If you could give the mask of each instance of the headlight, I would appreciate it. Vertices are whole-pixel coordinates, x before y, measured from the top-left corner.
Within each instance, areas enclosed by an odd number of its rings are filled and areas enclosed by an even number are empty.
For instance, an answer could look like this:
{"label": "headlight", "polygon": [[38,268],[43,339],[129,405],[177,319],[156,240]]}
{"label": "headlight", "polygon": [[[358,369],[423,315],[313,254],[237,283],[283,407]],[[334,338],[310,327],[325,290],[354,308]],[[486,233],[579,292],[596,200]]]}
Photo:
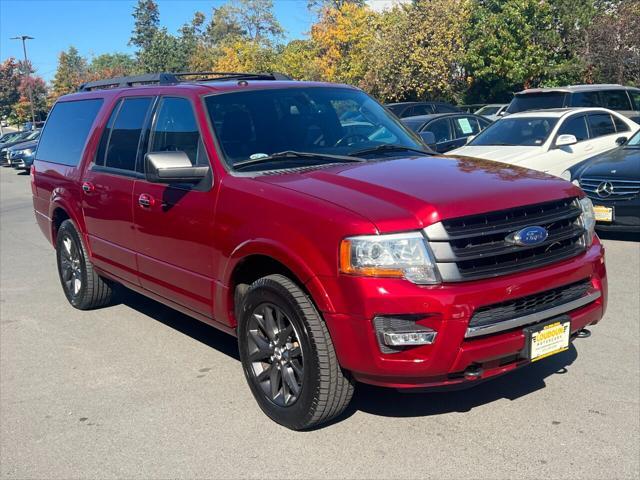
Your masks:
{"label": "headlight", "polygon": [[571,173],[569,170],[564,170],[560,176],[563,179],[569,181],[571,181],[572,174]]}
{"label": "headlight", "polygon": [[33,155],[34,151],[34,149],[32,148],[27,148],[29,149],[20,150],[19,152],[21,155],[26,157],[29,156]]}
{"label": "headlight", "polygon": [[592,243],[595,230],[596,220],[592,202],[589,198],[585,197],[579,200],[580,205],[582,210],[581,219],[582,224],[586,231],[587,244],[589,247]]}
{"label": "headlight", "polygon": [[340,271],[344,273],[364,276],[404,278],[416,284],[429,284],[440,283],[436,267],[427,247],[426,239],[418,232],[410,233],[351,237],[343,240],[340,246]]}

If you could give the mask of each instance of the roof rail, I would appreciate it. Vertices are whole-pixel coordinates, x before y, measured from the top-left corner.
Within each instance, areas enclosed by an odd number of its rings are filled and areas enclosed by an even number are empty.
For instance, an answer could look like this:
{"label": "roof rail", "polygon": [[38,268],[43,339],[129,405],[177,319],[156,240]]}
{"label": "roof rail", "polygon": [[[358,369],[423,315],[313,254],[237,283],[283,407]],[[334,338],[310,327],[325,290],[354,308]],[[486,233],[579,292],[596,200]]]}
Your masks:
{"label": "roof rail", "polygon": [[163,72],[161,73],[154,73],[132,76],[128,76],[87,82],[81,85],[78,90],[83,92],[100,89],[121,88],[152,84],[163,85],[168,85],[177,84],[181,82],[203,82],[233,80],[292,80],[292,78],[286,75],[278,73],[252,73],[230,72],[191,72],[173,73]]}

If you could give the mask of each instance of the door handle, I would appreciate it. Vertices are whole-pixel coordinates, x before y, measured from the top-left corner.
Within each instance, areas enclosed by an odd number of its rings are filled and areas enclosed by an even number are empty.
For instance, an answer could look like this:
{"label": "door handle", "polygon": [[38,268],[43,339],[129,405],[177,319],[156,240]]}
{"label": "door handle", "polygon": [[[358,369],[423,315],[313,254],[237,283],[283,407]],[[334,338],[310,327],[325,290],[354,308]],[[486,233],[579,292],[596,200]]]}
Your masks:
{"label": "door handle", "polygon": [[139,196],[138,201],[139,205],[144,208],[148,208],[153,206],[155,202],[152,196],[144,193]]}
{"label": "door handle", "polygon": [[84,182],[82,185],[82,190],[86,193],[90,193],[94,191],[95,190],[95,186],[92,183],[88,182]]}

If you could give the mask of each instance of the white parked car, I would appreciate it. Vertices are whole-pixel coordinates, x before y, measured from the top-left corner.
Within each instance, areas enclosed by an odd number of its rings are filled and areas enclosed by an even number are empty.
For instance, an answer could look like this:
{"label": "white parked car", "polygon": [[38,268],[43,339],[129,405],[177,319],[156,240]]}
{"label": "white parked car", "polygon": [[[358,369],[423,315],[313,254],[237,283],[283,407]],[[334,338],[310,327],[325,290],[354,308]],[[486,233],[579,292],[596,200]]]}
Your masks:
{"label": "white parked car", "polygon": [[601,108],[577,108],[533,111],[511,114],[496,121],[462,147],[451,151],[446,155],[476,157],[521,166],[559,176],[570,167],[582,160],[614,148],[622,143],[640,129],[640,125],[613,111]]}
{"label": "white parked car", "polygon": [[508,104],[489,104],[482,107],[478,110],[473,113],[484,117],[492,121],[495,121],[501,117],[508,106]]}

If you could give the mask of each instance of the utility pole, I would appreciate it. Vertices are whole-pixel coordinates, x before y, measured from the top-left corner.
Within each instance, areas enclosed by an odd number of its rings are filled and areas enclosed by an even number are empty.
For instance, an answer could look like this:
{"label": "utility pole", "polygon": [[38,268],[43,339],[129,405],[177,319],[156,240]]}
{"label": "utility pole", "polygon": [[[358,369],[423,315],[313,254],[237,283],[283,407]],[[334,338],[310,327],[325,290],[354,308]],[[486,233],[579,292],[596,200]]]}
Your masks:
{"label": "utility pole", "polygon": [[26,46],[26,40],[30,40],[35,38],[25,35],[10,38],[16,40],[21,40],[23,48],[24,56],[24,72],[26,76],[27,82],[27,86],[30,104],[31,110],[32,124],[32,128],[35,128],[35,112],[34,108],[32,88],[30,80],[30,65],[28,61]]}

